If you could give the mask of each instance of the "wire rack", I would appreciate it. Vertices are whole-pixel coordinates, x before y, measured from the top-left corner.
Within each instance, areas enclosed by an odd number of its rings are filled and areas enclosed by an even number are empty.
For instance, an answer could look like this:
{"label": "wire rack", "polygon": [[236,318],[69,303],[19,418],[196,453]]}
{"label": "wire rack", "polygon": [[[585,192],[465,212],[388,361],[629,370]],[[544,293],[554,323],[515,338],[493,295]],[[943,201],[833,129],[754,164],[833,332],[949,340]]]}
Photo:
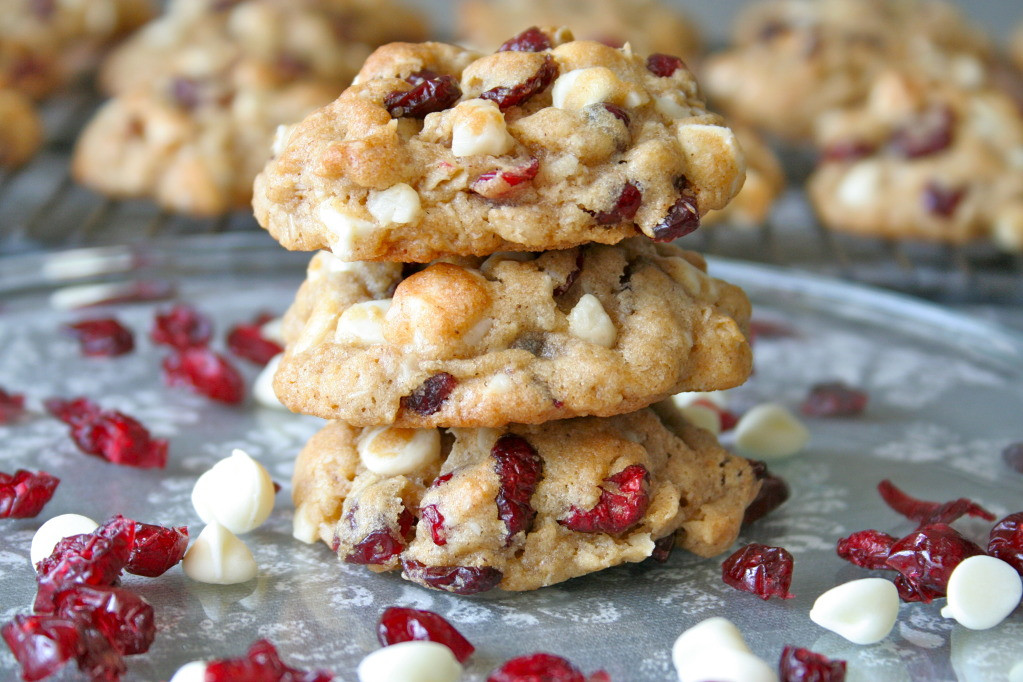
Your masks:
{"label": "wire rack", "polygon": [[[956,246],[901,242],[844,235],[824,229],[816,222],[801,191],[794,188],[781,198],[767,223],[752,229],[726,225],[704,228],[682,239],[682,245],[708,254],[784,266],[906,292],[933,300],[955,303],[1023,303],[1023,256],[1002,253],[986,243]],[[94,94],[84,88],[50,102],[43,113],[50,136],[48,145],[32,162],[14,171],[0,172],[0,255],[88,246],[137,243],[183,235],[214,234],[259,230],[252,216],[243,211],[213,219],[197,219],[169,213],[144,200],[117,200],[103,197],[76,184],[70,175],[69,162],[75,138],[99,103]]]}

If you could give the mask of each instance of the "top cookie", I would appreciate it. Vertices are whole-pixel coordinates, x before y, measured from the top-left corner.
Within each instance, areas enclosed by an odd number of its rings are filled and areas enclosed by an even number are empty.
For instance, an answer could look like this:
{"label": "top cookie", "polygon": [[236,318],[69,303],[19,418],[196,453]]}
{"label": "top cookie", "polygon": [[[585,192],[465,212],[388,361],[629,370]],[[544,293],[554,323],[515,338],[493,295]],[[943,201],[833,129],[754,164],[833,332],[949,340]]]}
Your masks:
{"label": "top cookie", "polygon": [[309,116],[284,138],[281,152],[256,179],[253,201],[257,220],[288,249],[331,249],[340,259],[427,262],[444,254],[483,255],[501,250],[530,251],[566,248],[589,242],[615,243],[639,231],[661,242],[693,231],[706,211],[724,206],[743,184],[744,161],[732,131],[705,108],[693,76],[677,57],[645,58],[597,42],[573,41],[566,30],[531,29],[514,38],[499,52],[484,57],[458,47],[436,43],[387,45],[372,54],[352,86],[330,105]]}
{"label": "top cookie", "polygon": [[33,156],[43,140],[43,128],[42,123],[31,102],[26,96],[17,90],[0,88],[0,121],[4,122],[0,130],[0,167],[15,167],[25,162]]}

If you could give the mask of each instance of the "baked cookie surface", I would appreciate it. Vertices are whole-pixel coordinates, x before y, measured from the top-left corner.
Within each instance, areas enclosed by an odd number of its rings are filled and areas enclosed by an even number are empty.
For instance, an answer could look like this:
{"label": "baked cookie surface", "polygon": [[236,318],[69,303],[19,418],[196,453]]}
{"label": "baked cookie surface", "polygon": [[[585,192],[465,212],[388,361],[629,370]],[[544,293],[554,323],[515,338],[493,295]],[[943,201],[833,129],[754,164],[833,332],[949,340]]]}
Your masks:
{"label": "baked cookie surface", "polygon": [[21,91],[0,88],[0,120],[3,124],[0,128],[0,167],[15,167],[24,163],[34,155],[43,140],[43,128],[42,123],[31,101]]}
{"label": "baked cookie surface", "polygon": [[490,589],[531,590],[623,563],[643,561],[659,546],[674,544],[704,557],[722,553],[736,539],[745,509],[760,487],[748,462],[723,450],[709,432],[687,425],[676,434],[665,427],[652,411],[645,410],[608,419],[572,419],[534,426],[513,425],[499,429],[406,430],[393,428],[361,429],[333,421],[311,439],[297,459],[293,482],[296,537],[311,543],[321,538],[347,562],[365,564],[374,571],[402,569],[403,577],[426,586],[466,594]]}
{"label": "baked cookie surface", "polygon": [[785,188],[786,180],[780,160],[761,135],[748,126],[732,126],[746,161],[746,178],[742,188],[729,204],[722,209],[709,212],[702,221],[705,225],[722,223],[744,227],[752,227],[764,223],[772,207]]}
{"label": "baked cookie surface", "polygon": [[739,288],[707,276],[700,255],[637,237],[615,246],[594,245],[538,254],[498,253],[484,261],[439,262],[404,278],[400,263],[343,263],[327,252],[317,254],[284,322],[287,349],[274,380],[276,393],[291,410],[365,426],[498,426],[512,422],[534,423],[577,416],[608,416],[630,412],[682,390],[714,390],[740,385],[750,374],[751,356],[745,334],[750,304]]}
{"label": "baked cookie surface", "polygon": [[328,249],[344,260],[429,261],[444,254],[483,255],[501,250],[532,251],[571,247],[588,242],[615,243],[638,232],[665,242],[695,229],[702,214],[724,205],[741,187],[745,165],[732,132],[705,109],[692,75],[677,58],[647,59],[596,42],[574,41],[565,29],[527,30],[512,40],[514,48],[483,56],[457,47],[436,43],[387,45],[369,58],[353,85],[333,103],[311,115],[289,133],[282,150],[256,179],[253,204],[258,222],[288,249]]}

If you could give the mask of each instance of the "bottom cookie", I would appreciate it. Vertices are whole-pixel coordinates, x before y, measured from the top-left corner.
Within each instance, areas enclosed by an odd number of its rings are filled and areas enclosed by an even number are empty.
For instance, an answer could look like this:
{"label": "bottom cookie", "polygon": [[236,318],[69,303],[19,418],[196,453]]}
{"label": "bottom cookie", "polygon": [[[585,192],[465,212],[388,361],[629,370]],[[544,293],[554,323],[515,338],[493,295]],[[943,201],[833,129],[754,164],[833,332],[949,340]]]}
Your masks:
{"label": "bottom cookie", "polygon": [[670,431],[650,409],[610,418],[580,418],[530,426],[513,425],[499,429],[434,429],[358,428],[332,421],[311,439],[298,457],[294,477],[295,537],[311,543],[321,538],[345,561],[380,571],[401,569],[403,577],[426,586],[467,595],[497,587],[514,591],[535,589],[626,562],[639,562],[670,543],[705,557],[725,551],[736,538],[746,509],[760,486],[748,461],[724,451],[710,433],[689,425]]}

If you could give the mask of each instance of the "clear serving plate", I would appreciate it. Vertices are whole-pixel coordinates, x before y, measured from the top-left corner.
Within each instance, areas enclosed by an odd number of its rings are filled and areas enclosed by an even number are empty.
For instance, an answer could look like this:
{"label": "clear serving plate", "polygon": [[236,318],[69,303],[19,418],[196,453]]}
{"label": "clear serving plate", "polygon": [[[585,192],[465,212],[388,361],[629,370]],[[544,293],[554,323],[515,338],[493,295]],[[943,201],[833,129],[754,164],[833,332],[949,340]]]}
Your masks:
{"label": "clear serving plate", "polygon": [[[377,615],[388,605],[406,605],[439,611],[478,647],[464,679],[476,681],[509,657],[542,650],[567,656],[587,672],[605,668],[616,682],[674,680],[669,647],[682,630],[709,616],[725,616],[739,625],[755,652],[773,664],[787,643],[848,660],[850,680],[1006,681],[1009,668],[1023,660],[1023,615],[1019,611],[994,630],[974,633],[940,617],[940,603],[903,605],[895,631],[879,645],[858,647],[814,625],[806,614],[817,595],[840,582],[871,575],[836,558],[835,539],[867,527],[904,535],[912,526],[883,505],[874,488],[883,477],[926,499],[974,498],[1000,515],[1023,509],[1023,477],[1000,462],[1004,446],[1023,439],[1023,343],[1009,332],[908,298],[761,266],[712,259],[711,272],[745,287],[755,305],[755,318],[785,325],[795,335],[762,337],[756,342],[756,375],[731,394],[738,410],[770,398],[795,408],[813,383],[840,379],[870,391],[867,414],[855,419],[807,419],[813,438],[803,454],[771,466],[792,485],[793,497],[779,511],[748,528],[739,541],[783,545],[795,555],[794,599],[765,602],[722,584],[718,559],[699,559],[677,550],[666,564],[648,562],[623,566],[530,593],[498,593],[466,598],[422,589],[398,578],[339,563],[325,545],[303,545],[290,536],[292,459],[320,421],[256,406],[226,407],[161,383],[160,362],[164,351],[147,340],[155,308],[167,305],[168,295],[195,305],[215,318],[220,349],[226,328],[263,310],[282,313],[299,284],[308,255],[287,253],[262,234],[228,234],[127,248],[111,247],[0,260],[0,388],[27,394],[31,416],[0,429],[0,470],[45,469],[63,480],[40,519],[0,520],[0,619],[27,611],[36,589],[27,553],[34,531],[45,518],[74,511],[101,520],[117,512],[147,522],[190,526],[193,536],[202,528],[189,498],[196,476],[237,446],[263,461],[283,487],[270,522],[245,538],[260,564],[259,578],[241,586],[215,587],[190,582],[177,567],[159,579],[126,576],[124,583],[154,604],[160,633],[148,654],[128,658],[130,680],[167,680],[184,661],[241,655],[256,638],[269,638],[292,666],[326,668],[351,681],[360,658],[376,648]],[[44,415],[40,402],[46,397],[85,395],[136,417],[171,444],[169,466],[161,471],[117,467],[77,452],[62,424]],[[82,359],[74,341],[58,333],[62,323],[111,312],[136,332],[136,351],[114,359]],[[78,311],[68,307],[133,292],[165,297],[159,301],[126,301]],[[7,649],[0,646],[0,678],[15,679],[15,662]],[[959,528],[983,541],[988,525],[958,521]],[[79,679],[73,665],[55,679]],[[258,369],[238,360],[250,381]]]}

